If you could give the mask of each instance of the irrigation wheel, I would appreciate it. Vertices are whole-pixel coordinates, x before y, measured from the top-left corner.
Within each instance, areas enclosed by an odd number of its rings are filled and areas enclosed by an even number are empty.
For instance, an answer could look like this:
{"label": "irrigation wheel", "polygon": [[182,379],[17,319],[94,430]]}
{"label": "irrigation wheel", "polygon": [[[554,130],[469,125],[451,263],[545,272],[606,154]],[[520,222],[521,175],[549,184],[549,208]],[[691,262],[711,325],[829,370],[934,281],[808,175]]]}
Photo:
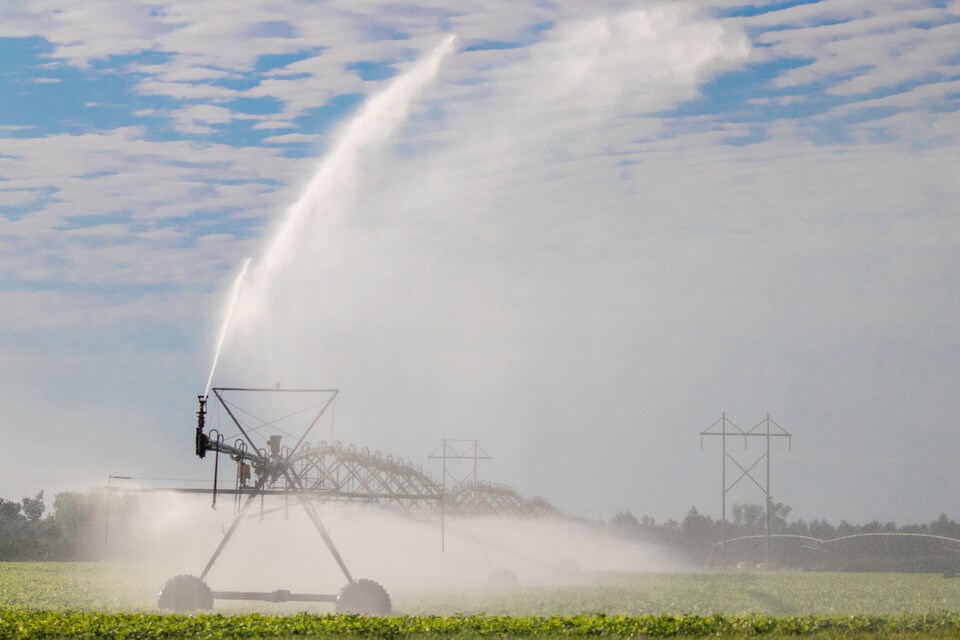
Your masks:
{"label": "irrigation wheel", "polygon": [[213,608],[214,601],[212,592],[208,585],[199,578],[191,575],[177,575],[166,582],[159,591],[157,605],[160,610],[171,610],[177,613],[182,613],[197,610],[209,610]]}
{"label": "irrigation wheel", "polygon": [[336,601],[335,610],[337,614],[356,614],[372,616],[386,616],[392,613],[392,605],[390,597],[385,588],[373,580],[365,579],[359,579],[342,587]]}

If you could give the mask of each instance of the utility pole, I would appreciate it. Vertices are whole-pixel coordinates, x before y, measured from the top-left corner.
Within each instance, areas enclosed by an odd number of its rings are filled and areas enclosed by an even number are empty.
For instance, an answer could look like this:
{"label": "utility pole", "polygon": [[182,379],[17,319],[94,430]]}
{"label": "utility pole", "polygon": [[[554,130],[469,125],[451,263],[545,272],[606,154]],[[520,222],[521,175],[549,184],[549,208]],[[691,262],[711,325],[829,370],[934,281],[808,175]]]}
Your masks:
{"label": "utility pole", "polygon": [[766,433],[766,452],[765,456],[766,460],[766,484],[765,495],[766,499],[765,504],[765,536],[764,563],[769,566],[770,525],[770,509],[771,505],[770,490],[770,416],[768,412],[765,419]]}
{"label": "utility pole", "polygon": [[445,553],[445,507],[446,485],[446,480],[447,470],[446,466],[447,456],[447,442],[445,438],[443,441],[442,472],[441,506],[441,551]]}
{"label": "utility pole", "polygon": [[[721,468],[721,535],[719,565],[724,567],[726,535],[726,496],[743,478],[749,479],[765,495],[765,530],[764,563],[769,566],[771,505],[770,488],[771,458],[771,438],[784,437],[788,438],[788,447],[792,448],[792,435],[775,422],[767,412],[765,419],[746,431],[742,429],[722,412],[721,418],[700,433],[702,449],[704,436],[716,436],[721,438],[722,463]],[[765,438],[765,452],[749,466],[744,466],[727,451],[726,442],[728,436],[743,437],[745,451],[748,446],[748,439],[755,437]],[[727,483],[726,464],[728,459],[742,472],[731,484]],[[761,461],[767,463],[763,486],[753,475],[754,470]],[[729,424],[734,431],[726,430]],[[771,430],[771,426],[775,427],[776,431]],[[719,425],[720,430],[714,429]]]}
{"label": "utility pole", "polygon": [[[721,568],[723,565],[724,551],[726,536],[725,528],[726,512],[726,421],[725,411],[722,415],[722,430],[721,434],[722,450],[722,465],[721,488],[721,543],[720,560]],[[701,448],[702,446],[702,437],[701,439]]]}

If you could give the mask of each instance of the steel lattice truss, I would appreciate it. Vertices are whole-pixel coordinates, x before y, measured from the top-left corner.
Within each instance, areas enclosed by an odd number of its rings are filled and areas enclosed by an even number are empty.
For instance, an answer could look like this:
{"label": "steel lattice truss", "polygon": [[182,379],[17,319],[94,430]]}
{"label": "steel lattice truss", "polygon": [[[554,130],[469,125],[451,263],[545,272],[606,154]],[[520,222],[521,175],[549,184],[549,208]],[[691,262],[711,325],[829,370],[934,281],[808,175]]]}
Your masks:
{"label": "steel lattice truss", "polygon": [[556,514],[557,510],[543,498],[526,498],[517,493],[512,487],[501,484],[478,481],[460,484],[447,495],[446,507],[449,511],[464,515],[508,515],[516,517],[525,517]]}
{"label": "steel lattice truss", "polygon": [[[519,517],[534,516],[558,512],[543,498],[527,499],[509,486],[478,481],[475,473],[476,455],[474,451],[474,472],[469,480],[446,484],[448,470],[439,482],[423,469],[403,460],[338,442],[311,445],[307,438],[336,395],[336,390],[290,390],[251,388],[212,388],[213,392],[243,437],[230,445],[217,429],[205,430],[206,397],[201,397],[196,436],[196,452],[201,459],[210,451],[216,456],[226,455],[238,464],[236,489],[222,492],[241,495],[294,493],[313,499],[368,502],[396,511],[472,515],[504,514]],[[276,422],[261,421],[256,427],[248,424],[237,415],[243,408],[224,399],[225,392],[304,394],[329,394],[326,398],[312,405],[314,412],[305,418],[308,425],[291,448],[280,445],[280,436],[269,436],[267,448],[263,448],[250,436],[261,426],[270,426]]]}
{"label": "steel lattice truss", "polygon": [[383,456],[378,452],[371,453],[367,448],[358,449],[352,445],[345,448],[339,441],[330,445],[323,441],[316,447],[304,446],[289,459],[301,487],[305,490],[325,497],[350,500],[373,501],[389,508],[407,510],[439,502],[443,491],[421,467],[416,467],[400,458],[395,461],[391,455]]}
{"label": "steel lattice truss", "polygon": [[[525,517],[556,513],[556,509],[542,498],[526,498],[507,485],[482,482],[461,484],[445,492],[442,485],[434,480],[430,472],[403,460],[364,448],[358,449],[353,445],[345,446],[339,442],[322,442],[317,446],[304,445],[288,459],[299,486],[316,498],[360,502],[370,502],[386,508],[402,512],[438,512],[442,507],[448,514],[469,515],[507,515]],[[285,490],[290,483],[281,479],[272,489]]]}

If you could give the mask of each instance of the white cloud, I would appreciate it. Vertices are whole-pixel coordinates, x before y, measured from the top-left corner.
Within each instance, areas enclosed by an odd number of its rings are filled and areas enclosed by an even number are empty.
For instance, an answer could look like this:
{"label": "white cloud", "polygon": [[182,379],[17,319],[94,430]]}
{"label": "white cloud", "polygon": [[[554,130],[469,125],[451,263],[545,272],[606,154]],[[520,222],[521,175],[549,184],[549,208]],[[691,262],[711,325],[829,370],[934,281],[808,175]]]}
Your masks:
{"label": "white cloud", "polygon": [[27,3],[20,2],[6,3],[0,9],[0,37],[21,37],[41,34],[56,47],[54,56],[79,67],[86,68],[92,60],[153,49],[162,29],[151,16],[152,4],[141,2],[132,2],[117,6],[108,0],[93,0],[79,4],[54,0]]}
{"label": "white cloud", "polygon": [[[826,93],[850,101],[866,98],[862,106],[876,106],[877,91],[900,94],[899,103],[908,96],[925,97],[926,107],[932,103],[929,92],[915,91],[911,85],[943,87],[943,82],[958,78],[956,68],[950,61],[960,55],[960,25],[950,20],[948,10],[931,6],[925,2],[882,2],[868,3],[852,1],[808,4],[740,20],[751,27],[781,27],[758,35],[758,41],[766,45],[765,58],[771,60],[792,58],[810,62],[778,74],[772,83],[777,88],[805,89],[822,87]],[[841,106],[836,115],[850,108]],[[915,25],[933,25],[919,28]]]}
{"label": "white cloud", "polygon": [[288,130],[294,128],[293,124],[289,122],[280,120],[264,120],[253,125],[254,130],[277,130],[284,129]]}
{"label": "white cloud", "polygon": [[[7,140],[10,157],[0,158],[0,174],[6,177],[0,196],[6,205],[25,205],[35,198],[38,203],[27,216],[0,222],[7,243],[0,259],[0,273],[5,281],[25,284],[53,282],[135,286],[159,284],[180,288],[217,286],[219,272],[230,267],[239,253],[250,251],[250,242],[217,229],[249,219],[268,221],[280,212],[283,201],[292,201],[294,193],[269,181],[297,184],[304,169],[301,164],[261,149],[240,149],[219,145],[178,142],[146,142],[138,129],[123,129],[108,133]],[[102,216],[120,216],[116,222],[105,223]],[[31,307],[24,307],[20,313],[26,323]],[[40,193],[53,193],[41,202]],[[205,222],[201,215],[213,216]]]}
{"label": "white cloud", "polygon": [[889,107],[899,109],[910,109],[927,108],[946,104],[951,96],[960,94],[960,79],[924,84],[879,98],[859,101],[833,108],[830,112],[835,115],[866,109]]}
{"label": "white cloud", "polygon": [[279,145],[293,143],[307,143],[313,145],[319,149],[322,142],[326,141],[329,137],[322,135],[317,135],[294,133],[289,134],[277,135],[268,137],[263,140],[263,144],[274,145]]}
{"label": "white cloud", "polygon": [[0,186],[0,206],[17,207],[27,205],[36,201],[40,194],[33,190],[27,189],[11,189]]}
{"label": "white cloud", "polygon": [[[95,23],[85,7],[54,16],[46,3],[6,7],[0,33],[43,34],[72,65],[148,49],[170,59],[127,69],[145,75],[137,91],[178,101],[167,112],[181,130],[200,132],[245,116],[256,130],[280,130],[259,148],[186,141],[151,142],[140,128],[4,141],[0,198],[18,207],[36,194],[52,194],[21,219],[0,221],[0,275],[6,282],[44,290],[3,292],[0,325],[11,337],[4,353],[48,349],[40,342],[17,341],[35,327],[109,337],[170,318],[175,329],[205,324],[218,300],[211,294],[245,255],[258,255],[268,230],[306,182],[317,161],[285,158],[275,144],[325,141],[296,125],[296,117],[346,92],[373,92],[385,82],[363,82],[349,64],[384,61],[401,72],[449,27],[468,45],[483,40],[520,41],[517,49],[461,52],[449,59],[388,153],[363,157],[344,198],[326,204],[340,216],[317,219],[300,238],[306,249],[292,258],[300,268],[276,293],[285,303],[254,348],[232,343],[225,371],[252,383],[297,377],[340,384],[352,397],[341,412],[353,440],[412,456],[433,437],[464,435],[495,443],[504,478],[598,516],[629,506],[657,514],[703,502],[700,472],[683,463],[694,433],[721,408],[745,412],[901,393],[909,400],[950,375],[958,332],[956,201],[960,133],[954,112],[940,111],[957,87],[945,64],[956,51],[955,26],[913,29],[915,20],[940,20],[947,12],[921,4],[831,1],[740,19],[697,19],[696,7],[638,10],[631,4],[421,3],[415,7],[349,2],[314,5],[166,3],[153,16],[137,5]],[[785,59],[811,59],[813,64],[780,74],[757,91],[795,89],[796,95],[769,97],[767,106],[804,102],[812,85],[844,103],[823,115],[753,123],[724,112],[673,118],[669,109],[697,97],[703,81],[719,71]],[[826,508],[797,481],[788,499],[813,517],[829,507],[848,519],[886,508],[884,501],[845,484]],[[595,447],[611,442],[632,453],[602,502],[582,476],[556,470],[618,465],[583,454],[587,437]],[[815,452],[819,442],[846,444],[908,417],[896,412],[844,425],[838,437],[815,419],[793,426]],[[273,97],[285,104],[279,115],[241,116],[223,105],[238,97]],[[316,52],[321,52],[256,78],[249,70],[261,54]],[[894,107],[894,115],[845,125],[828,145],[822,127],[872,107]],[[927,517],[953,496],[934,486],[899,518]],[[887,479],[931,452],[921,449],[891,468],[863,477],[864,485],[888,489]],[[655,472],[679,490],[637,498],[634,486]],[[259,79],[251,90],[221,87],[222,79]],[[924,406],[921,415],[934,424],[951,412]],[[527,454],[545,441],[551,446],[548,463]],[[742,147],[727,143],[757,131],[763,141]],[[390,41],[384,34],[398,29],[411,39]],[[743,27],[763,46],[749,50]],[[549,21],[557,27],[534,34],[532,27]]]}
{"label": "white cloud", "polygon": [[138,84],[138,91],[144,95],[164,96],[180,100],[219,100],[223,101],[236,99],[243,96],[243,92],[223,87],[204,84],[172,82],[166,82],[152,79],[148,79]]}
{"label": "white cloud", "polygon": [[[285,104],[282,118],[288,122],[308,109],[324,105],[335,94],[373,91],[379,83],[363,82],[346,67],[353,63],[372,61],[404,62],[436,40],[439,33],[454,29],[465,42],[496,40],[531,42],[530,28],[554,20],[584,19],[601,11],[600,6],[591,9],[561,5],[550,11],[533,3],[525,5],[504,2],[461,5],[454,9],[443,3],[426,2],[403,8],[373,3],[332,4],[320,13],[311,3],[286,4],[282,10],[267,2],[245,3],[242,7],[229,2],[195,4],[173,2],[130,4],[124,11],[103,13],[98,4],[54,12],[59,3],[25,5],[8,15],[8,28],[0,28],[0,35],[41,34],[55,45],[54,57],[82,67],[106,57],[152,51],[170,57],[162,64],[131,64],[129,71],[147,75],[137,86],[140,93],[215,104],[238,97],[275,97]],[[273,71],[256,86],[245,91],[226,89],[216,81],[250,71],[259,55],[310,52],[319,49],[323,52]],[[257,34],[265,23],[290,25],[290,33],[284,37]],[[383,31],[404,33],[403,41],[382,38]],[[305,73],[310,77],[285,78],[273,76]]]}
{"label": "white cloud", "polygon": [[230,123],[234,118],[234,114],[228,109],[211,105],[193,105],[176,110],[173,115],[177,128],[181,131],[188,133],[207,133],[215,130],[209,125]]}
{"label": "white cloud", "polygon": [[[840,37],[820,33],[824,28],[807,29],[812,33],[797,35],[791,31],[775,33],[764,38],[768,43],[775,44],[780,52],[798,57],[812,57],[816,60],[809,65],[781,74],[776,81],[777,86],[792,87],[833,79],[837,81],[829,88],[829,92],[841,95],[861,95],[877,89],[891,88],[901,83],[914,79],[926,80],[931,75],[955,74],[955,68],[941,62],[960,53],[957,36],[960,25],[949,24],[929,29],[912,29],[901,23],[900,29],[872,33],[853,31]],[[918,69],[923,69],[927,78],[917,73]]]}
{"label": "white cloud", "polygon": [[169,323],[186,321],[188,308],[183,305],[184,299],[197,301],[197,294],[187,289],[173,293],[155,293],[106,304],[104,299],[113,296],[55,291],[0,291],[0,316],[5,331],[29,331],[82,328],[87,331],[98,328],[123,326],[133,321],[150,321],[163,317]]}

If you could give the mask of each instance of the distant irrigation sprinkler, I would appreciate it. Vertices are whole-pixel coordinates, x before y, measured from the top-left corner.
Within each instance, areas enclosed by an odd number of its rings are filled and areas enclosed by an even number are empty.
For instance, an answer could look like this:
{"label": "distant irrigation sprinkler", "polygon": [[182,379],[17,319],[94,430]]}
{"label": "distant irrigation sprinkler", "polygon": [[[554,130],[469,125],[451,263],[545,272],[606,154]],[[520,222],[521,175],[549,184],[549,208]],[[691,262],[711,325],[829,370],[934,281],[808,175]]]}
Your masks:
{"label": "distant irrigation sprinkler", "polygon": [[[212,608],[215,600],[237,600],[277,602],[333,602],[336,612],[372,615],[390,615],[392,608],[390,596],[380,584],[368,579],[354,579],[322,520],[310,500],[309,491],[305,486],[304,465],[298,464],[310,450],[309,445],[304,449],[308,437],[337,395],[338,390],[307,389],[214,388],[213,393],[242,436],[230,445],[216,429],[206,429],[207,396],[198,396],[199,405],[195,440],[197,457],[204,458],[209,451],[216,456],[213,495],[214,506],[217,498],[217,478],[220,454],[225,454],[238,464],[237,488],[229,493],[247,496],[199,576],[179,575],[168,580],[159,591],[158,607],[179,612]],[[348,582],[338,593],[293,593],[287,590],[264,592],[212,590],[206,583],[206,578],[257,497],[269,494],[289,495],[296,498]],[[248,429],[224,397],[227,392],[252,394],[258,393],[311,394],[322,396],[322,400],[310,408],[320,407],[295,444],[289,448],[281,446],[281,435],[267,437],[267,447],[258,447],[251,435],[255,429]]]}

